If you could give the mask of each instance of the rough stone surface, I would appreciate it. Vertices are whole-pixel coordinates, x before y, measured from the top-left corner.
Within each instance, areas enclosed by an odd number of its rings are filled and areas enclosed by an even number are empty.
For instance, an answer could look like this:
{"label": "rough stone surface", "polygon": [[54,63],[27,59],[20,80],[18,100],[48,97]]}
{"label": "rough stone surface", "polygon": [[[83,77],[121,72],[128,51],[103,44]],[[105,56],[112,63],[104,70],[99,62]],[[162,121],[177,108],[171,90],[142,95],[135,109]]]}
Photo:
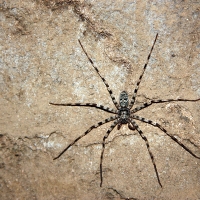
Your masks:
{"label": "rough stone surface", "polygon": [[[187,199],[192,200],[200,199],[200,161],[192,156],[157,128],[137,122],[149,141],[151,149],[154,155],[163,188],[158,184],[153,166],[144,142],[136,131],[130,131],[127,126],[123,126],[120,130],[114,129],[107,141],[103,164],[104,183],[100,189],[99,165],[102,139],[111,123],[94,130],[71,148],[59,159],[52,161],[68,144],[94,124],[110,116],[109,114],[93,108],[73,107],[58,107],[49,105],[49,102],[64,103],[86,102],[102,104],[114,108],[105,86],[91,66],[79,45],[78,39],[80,39],[88,53],[102,74],[107,80],[117,99],[121,91],[125,90],[132,96],[136,81],[140,75],[156,34],[160,34],[138,92],[137,104],[152,99],[182,98],[193,99],[200,98],[200,33],[200,13],[199,8],[200,4],[198,0],[172,1],[156,0],[152,1],[144,0],[139,1],[127,0],[122,1],[64,0],[0,0],[0,84],[1,88],[0,111],[0,200],[27,199],[49,200],[80,199],[160,199]],[[200,156],[200,102],[170,102],[151,106],[137,114],[162,124],[170,134],[174,135],[195,153]]]}

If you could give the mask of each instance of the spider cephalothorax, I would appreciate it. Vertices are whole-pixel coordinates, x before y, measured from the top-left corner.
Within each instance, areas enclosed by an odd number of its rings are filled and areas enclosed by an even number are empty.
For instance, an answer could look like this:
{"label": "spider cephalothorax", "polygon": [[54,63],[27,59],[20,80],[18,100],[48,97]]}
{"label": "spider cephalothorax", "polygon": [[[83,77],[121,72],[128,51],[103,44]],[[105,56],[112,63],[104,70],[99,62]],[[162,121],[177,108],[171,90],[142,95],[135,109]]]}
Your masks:
{"label": "spider cephalothorax", "polygon": [[154,168],[159,185],[162,187],[157,169],[152,152],[151,152],[149,143],[146,137],[140,129],[136,122],[136,121],[140,121],[151,125],[158,128],[162,131],[174,141],[182,147],[189,153],[196,158],[200,159],[200,157],[196,155],[174,136],[168,133],[166,129],[159,124],[148,119],[135,115],[136,112],[145,108],[153,104],[160,103],[170,102],[175,101],[199,101],[200,99],[191,100],[185,99],[178,99],[156,100],[151,100],[148,102],[136,107],[133,110],[132,108],[135,102],[140,83],[152,53],[158,34],[157,34],[154,41],[153,45],[148,56],[142,72],[137,82],[133,95],[129,104],[128,94],[124,91],[120,93],[119,104],[117,102],[107,82],[101,75],[97,67],[95,67],[93,62],[88,55],[80,41],[78,40],[81,47],[83,51],[87,57],[92,66],[100,77],[104,83],[116,108],[116,110],[94,103],[68,103],[64,104],[56,103],[50,103],[51,105],[64,106],[78,106],[93,107],[110,113],[115,114],[109,118],[99,122],[91,127],[81,135],[78,137],[63,150],[58,156],[54,158],[54,160],[58,158],[72,146],[82,138],[88,134],[92,130],[104,124],[109,122],[114,121],[108,130],[103,138],[102,144],[102,148],[100,162],[100,186],[102,186],[103,180],[103,173],[102,166],[106,140],[111,132],[117,125],[118,129],[124,124],[128,124],[129,129],[137,131],[143,140],[144,140]]}

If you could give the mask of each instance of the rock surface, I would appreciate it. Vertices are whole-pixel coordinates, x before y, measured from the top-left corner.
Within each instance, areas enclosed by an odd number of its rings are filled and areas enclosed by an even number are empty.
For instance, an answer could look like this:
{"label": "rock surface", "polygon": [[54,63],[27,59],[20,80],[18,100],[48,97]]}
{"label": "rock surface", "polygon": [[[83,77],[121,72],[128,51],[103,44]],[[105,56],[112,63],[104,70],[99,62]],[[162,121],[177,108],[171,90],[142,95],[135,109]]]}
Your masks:
{"label": "rock surface", "polygon": [[[105,86],[87,59],[78,42],[79,38],[97,67],[110,86],[117,100],[121,91],[126,90],[131,97],[136,83],[141,73],[157,32],[159,35],[138,92],[137,104],[153,99],[183,98],[188,99],[195,99],[200,98],[200,53],[200,37],[199,30],[200,22],[199,1],[182,0],[172,1],[149,1],[145,0],[137,1],[126,0],[122,1],[58,0],[7,0],[0,3],[0,17],[1,21],[0,38],[0,65],[1,69],[0,80],[1,87],[0,114],[0,145],[0,178],[0,200],[27,199],[52,199],[61,200],[68,199],[72,200],[85,199],[165,199],[200,199],[200,160],[191,155],[157,128],[143,123],[137,122],[150,144],[150,148],[153,153],[163,187],[159,186],[153,166],[144,141],[136,131],[130,131],[127,126],[123,126],[120,130],[114,129],[107,140],[103,163],[103,187],[99,187],[100,183],[99,164],[103,138],[111,124],[109,123],[93,130],[79,141],[57,160],[53,160],[67,145],[93,125],[107,118],[111,115],[95,108],[52,106],[48,102],[61,103],[96,103],[115,108]],[[159,123],[193,152],[200,157],[200,101],[196,102],[174,102],[152,105],[136,114]]]}

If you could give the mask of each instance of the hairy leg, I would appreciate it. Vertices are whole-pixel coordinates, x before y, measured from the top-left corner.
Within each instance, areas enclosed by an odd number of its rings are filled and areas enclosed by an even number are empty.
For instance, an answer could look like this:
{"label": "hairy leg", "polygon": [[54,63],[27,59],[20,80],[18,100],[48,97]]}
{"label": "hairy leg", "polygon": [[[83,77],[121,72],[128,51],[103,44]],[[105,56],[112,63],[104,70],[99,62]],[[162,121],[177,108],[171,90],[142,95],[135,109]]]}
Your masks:
{"label": "hairy leg", "polygon": [[151,56],[151,54],[153,50],[155,44],[158,36],[158,35],[157,33],[154,41],[154,42],[152,46],[149,54],[146,61],[145,65],[144,65],[142,73],[139,78],[136,84],[136,89],[135,87],[134,93],[132,97],[131,102],[129,106],[130,110],[134,104],[136,96],[137,96],[137,92],[139,88],[139,86],[145,71],[148,64],[149,60]]}
{"label": "hairy leg", "polygon": [[187,102],[190,101],[195,102],[200,100],[200,98],[198,99],[191,100],[189,99],[183,99],[179,98],[177,99],[173,99],[159,100],[150,100],[150,101],[143,104],[137,107],[132,110],[131,109],[131,113],[134,113],[147,107],[153,104],[160,103],[172,102],[179,101],[183,101]]}
{"label": "hairy leg", "polygon": [[91,126],[88,130],[78,137],[64,149],[58,156],[53,159],[54,160],[58,159],[62,154],[63,154],[72,146],[78,141],[85,136],[90,132],[91,132],[91,130],[100,126],[111,121],[115,120],[117,118],[115,117],[111,117],[106,119],[105,120],[100,122],[95,125]]}
{"label": "hairy leg", "polygon": [[100,160],[100,178],[101,182],[100,183],[100,187],[102,187],[103,180],[102,167],[103,158],[105,147],[105,141],[113,129],[114,129],[118,122],[117,123],[117,119],[110,127],[107,132],[103,139],[102,146],[102,150]]}
{"label": "hairy leg", "polygon": [[94,103],[54,103],[50,102],[49,104],[59,106],[77,106],[90,107],[94,107],[98,109],[100,109],[107,112],[115,114],[119,113],[118,112],[117,110],[114,110],[108,107],[106,107],[102,105],[98,105]]}
{"label": "hairy leg", "polygon": [[140,129],[134,120],[131,120],[131,122],[132,126],[136,129],[144,141],[145,141],[146,145],[147,148],[151,159],[154,167],[154,169],[156,173],[157,179],[160,186],[162,187],[162,184],[161,184],[159,176],[156,165],[153,154],[152,153],[150,149],[150,146],[148,141],[146,137]]}
{"label": "hairy leg", "polygon": [[154,122],[152,121],[138,116],[132,115],[131,117],[138,120],[149,124],[160,129],[162,131],[167,135],[178,144],[183,148],[194,157],[200,159],[200,157],[196,155],[187,147],[181,142],[172,135],[168,133],[166,129],[164,129],[161,125],[156,122]]}
{"label": "hairy leg", "polygon": [[92,60],[87,53],[82,44],[80,40],[78,40],[81,47],[83,51],[87,57],[89,61],[97,73],[100,77],[104,83],[108,91],[113,102],[116,107],[117,108],[118,108],[118,104],[114,96],[112,91],[109,86],[106,80],[104,80],[106,79],[102,77],[97,67],[95,67],[93,62]]}

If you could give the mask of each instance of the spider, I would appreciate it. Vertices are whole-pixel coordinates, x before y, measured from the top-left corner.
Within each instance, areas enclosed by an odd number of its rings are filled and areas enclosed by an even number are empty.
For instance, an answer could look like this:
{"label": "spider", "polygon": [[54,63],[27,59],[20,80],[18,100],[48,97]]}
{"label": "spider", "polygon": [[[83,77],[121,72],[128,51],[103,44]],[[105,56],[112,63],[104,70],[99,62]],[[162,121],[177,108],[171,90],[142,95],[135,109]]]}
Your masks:
{"label": "spider", "polygon": [[180,101],[191,101],[195,102],[200,100],[200,98],[192,100],[179,98],[177,99],[155,100],[151,100],[133,109],[132,108],[134,104],[141,81],[151,56],[155,44],[158,37],[158,33],[157,33],[152,46],[150,52],[144,65],[143,70],[136,84],[132,98],[129,101],[128,95],[126,91],[121,91],[119,98],[119,104],[116,100],[111,89],[106,80],[102,76],[92,60],[84,48],[80,40],[78,41],[84,53],[94,69],[102,80],[105,85],[110,96],[116,108],[117,109],[112,109],[108,107],[102,105],[98,105],[95,103],[54,103],[50,102],[51,105],[60,106],[76,106],[93,107],[105,111],[109,113],[116,114],[108,118],[99,122],[91,127],[78,137],[71,143],[56,157],[53,159],[56,160],[62,155],[72,146],[82,138],[92,131],[94,129],[100,126],[109,122],[114,121],[103,137],[101,154],[100,161],[100,187],[102,187],[103,179],[102,166],[105,147],[106,140],[113,129],[117,126],[118,131],[122,125],[128,124],[128,128],[133,131],[136,130],[144,141],[151,159],[159,185],[162,189],[162,185],[159,176],[154,157],[150,149],[150,146],[148,140],[139,127],[136,122],[137,120],[151,125],[158,128],[168,136],[175,142],[183,148],[195,158],[200,159],[200,157],[196,155],[187,147],[181,142],[172,135],[168,133],[168,131],[159,124],[148,119],[135,115],[136,112],[154,104],[169,102]]}

